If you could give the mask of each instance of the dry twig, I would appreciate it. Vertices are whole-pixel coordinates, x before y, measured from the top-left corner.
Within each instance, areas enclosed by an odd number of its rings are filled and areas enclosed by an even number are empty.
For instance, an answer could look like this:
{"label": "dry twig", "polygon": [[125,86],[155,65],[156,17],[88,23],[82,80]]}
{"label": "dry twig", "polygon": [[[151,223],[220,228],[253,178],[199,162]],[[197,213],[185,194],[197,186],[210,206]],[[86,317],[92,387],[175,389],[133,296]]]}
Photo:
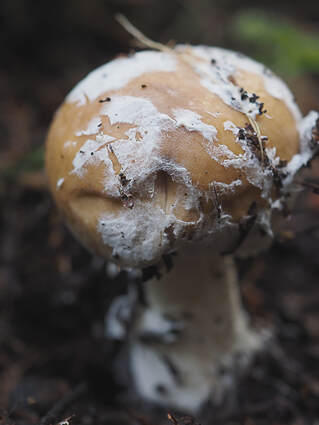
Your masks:
{"label": "dry twig", "polygon": [[76,401],[87,393],[88,388],[86,383],[80,383],[75,389],[68,393],[52,407],[46,415],[40,420],[40,425],[50,425],[55,422],[57,422],[57,418],[62,415],[65,410]]}

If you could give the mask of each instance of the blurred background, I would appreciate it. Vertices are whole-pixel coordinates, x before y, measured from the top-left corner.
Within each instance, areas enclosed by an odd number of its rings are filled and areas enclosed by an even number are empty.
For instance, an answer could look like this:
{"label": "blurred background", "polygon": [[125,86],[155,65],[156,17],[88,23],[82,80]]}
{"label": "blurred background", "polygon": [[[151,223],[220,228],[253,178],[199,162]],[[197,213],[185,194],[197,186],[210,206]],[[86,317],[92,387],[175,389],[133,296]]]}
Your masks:
{"label": "blurred background", "polygon": [[[104,340],[104,314],[114,294],[125,291],[125,276],[120,275],[114,282],[107,282],[103,261],[86,252],[70,235],[60,222],[47,190],[43,162],[45,137],[52,116],[70,89],[91,70],[116,56],[136,48],[135,40],[113,19],[116,13],[123,13],[134,25],[151,38],[164,44],[185,43],[214,45],[238,50],[266,64],[288,82],[304,114],[312,109],[319,110],[319,2],[308,1],[298,2],[271,0],[263,2],[224,0],[57,0],[53,1],[1,0],[0,7],[0,293],[0,424],[55,424],[73,414],[71,422],[88,425],[109,423],[146,425],[168,422],[167,413],[128,399],[125,387],[113,382],[112,360],[121,347]],[[237,398],[218,409],[207,408],[200,418],[184,418],[181,412],[176,416],[178,423],[259,424],[318,424],[319,418],[319,226],[319,196],[307,189],[301,196],[287,229],[269,252],[252,261],[239,263],[243,299],[253,321],[273,330],[275,344],[257,359],[250,375],[243,379]],[[319,185],[319,164],[315,159],[307,177]],[[46,414],[53,408],[57,408],[50,419]]]}

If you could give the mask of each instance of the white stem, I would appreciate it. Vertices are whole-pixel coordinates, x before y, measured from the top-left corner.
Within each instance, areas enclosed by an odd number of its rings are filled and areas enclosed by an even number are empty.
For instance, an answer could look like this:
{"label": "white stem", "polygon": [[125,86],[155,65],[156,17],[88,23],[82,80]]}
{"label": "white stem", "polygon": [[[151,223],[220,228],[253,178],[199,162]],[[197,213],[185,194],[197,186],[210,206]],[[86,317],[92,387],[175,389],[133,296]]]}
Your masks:
{"label": "white stem", "polygon": [[130,325],[130,346],[131,366],[138,393],[144,398],[159,404],[176,408],[195,413],[206,400],[212,400],[216,403],[220,401],[227,390],[234,385],[235,378],[248,364],[252,354],[260,345],[261,339],[248,327],[246,318],[241,306],[233,260],[229,257],[223,257],[212,254],[208,251],[197,251],[179,253],[174,259],[174,267],[159,279],[155,278],[145,284],[145,293],[147,305],[138,307],[134,322]]}

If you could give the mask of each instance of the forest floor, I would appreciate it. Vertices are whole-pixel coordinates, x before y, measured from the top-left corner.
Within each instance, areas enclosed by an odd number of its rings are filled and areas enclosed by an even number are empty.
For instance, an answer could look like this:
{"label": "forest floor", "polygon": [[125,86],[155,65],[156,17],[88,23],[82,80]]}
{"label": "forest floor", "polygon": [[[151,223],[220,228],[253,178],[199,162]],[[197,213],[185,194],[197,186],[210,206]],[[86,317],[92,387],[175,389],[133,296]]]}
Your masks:
{"label": "forest floor", "polygon": [[[185,417],[182,413],[153,407],[128,398],[126,389],[116,383],[113,374],[113,361],[121,347],[104,338],[104,316],[114,295],[125,290],[125,278],[123,274],[111,282],[106,276],[104,262],[85,251],[63,226],[47,190],[41,165],[45,135],[53,113],[70,87],[86,73],[88,66],[83,61],[84,55],[92,68],[101,60],[103,37],[95,34],[86,38],[84,29],[80,42],[61,25],[59,36],[53,35],[53,29],[43,21],[36,32],[31,30],[33,20],[27,21],[21,21],[14,34],[9,34],[9,26],[3,26],[4,33],[13,37],[14,54],[7,48],[8,69],[0,68],[0,174],[0,326],[0,425],[56,424],[67,419],[71,424],[154,425],[158,424],[189,425],[194,423],[227,425],[234,424],[255,425],[282,424],[305,425],[319,423],[319,196],[306,192],[300,198],[290,220],[289,227],[267,252],[252,260],[238,262],[243,301],[253,323],[270,330],[273,336],[268,346],[255,360],[248,375],[242,378],[235,399],[219,408],[208,407],[196,418]],[[114,46],[111,41],[105,47],[105,61],[124,45],[120,36]],[[313,175],[319,179],[319,161],[313,165]],[[65,40],[65,49],[58,49]]]}

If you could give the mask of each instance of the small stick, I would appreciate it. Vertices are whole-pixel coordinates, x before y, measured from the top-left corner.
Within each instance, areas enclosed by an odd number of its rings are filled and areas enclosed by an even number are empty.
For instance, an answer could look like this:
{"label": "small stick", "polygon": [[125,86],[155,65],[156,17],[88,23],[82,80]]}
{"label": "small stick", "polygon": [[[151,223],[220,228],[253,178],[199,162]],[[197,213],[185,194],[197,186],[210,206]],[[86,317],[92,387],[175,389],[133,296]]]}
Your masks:
{"label": "small stick", "polygon": [[80,383],[75,389],[68,393],[52,407],[46,415],[40,420],[40,425],[50,425],[57,420],[57,417],[61,416],[62,413],[72,404],[78,399],[86,394],[88,390],[87,383]]}
{"label": "small stick", "polygon": [[261,139],[261,133],[258,125],[256,121],[247,114],[246,115],[249,120],[249,121],[255,132],[259,143],[261,155],[261,159],[262,165],[264,162],[264,156],[263,145]]}
{"label": "small stick", "polygon": [[170,52],[173,50],[172,49],[160,43],[154,41],[150,39],[146,36],[139,30],[131,24],[127,18],[124,15],[120,14],[115,14],[115,19],[122,25],[125,30],[129,33],[141,43],[147,47],[157,50]]}
{"label": "small stick", "polygon": [[299,183],[301,184],[301,185],[307,188],[312,190],[314,194],[315,194],[319,195],[319,183],[307,182],[309,181],[304,181]]}
{"label": "small stick", "polygon": [[175,425],[178,425],[178,421],[177,420],[171,413],[167,413],[167,416],[170,422],[171,422]]}
{"label": "small stick", "polygon": [[223,255],[228,255],[232,254],[240,247],[247,237],[249,233],[253,227],[256,221],[257,217],[257,213],[256,211],[257,207],[256,203],[252,203],[248,211],[248,217],[246,221],[239,223],[239,236],[237,241],[235,241],[235,242],[231,248],[226,250],[221,253]]}
{"label": "small stick", "polygon": [[219,220],[221,217],[221,212],[222,212],[221,208],[221,204],[219,200],[215,184],[215,182],[213,182],[213,186],[215,198],[214,200],[216,211],[217,209],[217,216]]}

